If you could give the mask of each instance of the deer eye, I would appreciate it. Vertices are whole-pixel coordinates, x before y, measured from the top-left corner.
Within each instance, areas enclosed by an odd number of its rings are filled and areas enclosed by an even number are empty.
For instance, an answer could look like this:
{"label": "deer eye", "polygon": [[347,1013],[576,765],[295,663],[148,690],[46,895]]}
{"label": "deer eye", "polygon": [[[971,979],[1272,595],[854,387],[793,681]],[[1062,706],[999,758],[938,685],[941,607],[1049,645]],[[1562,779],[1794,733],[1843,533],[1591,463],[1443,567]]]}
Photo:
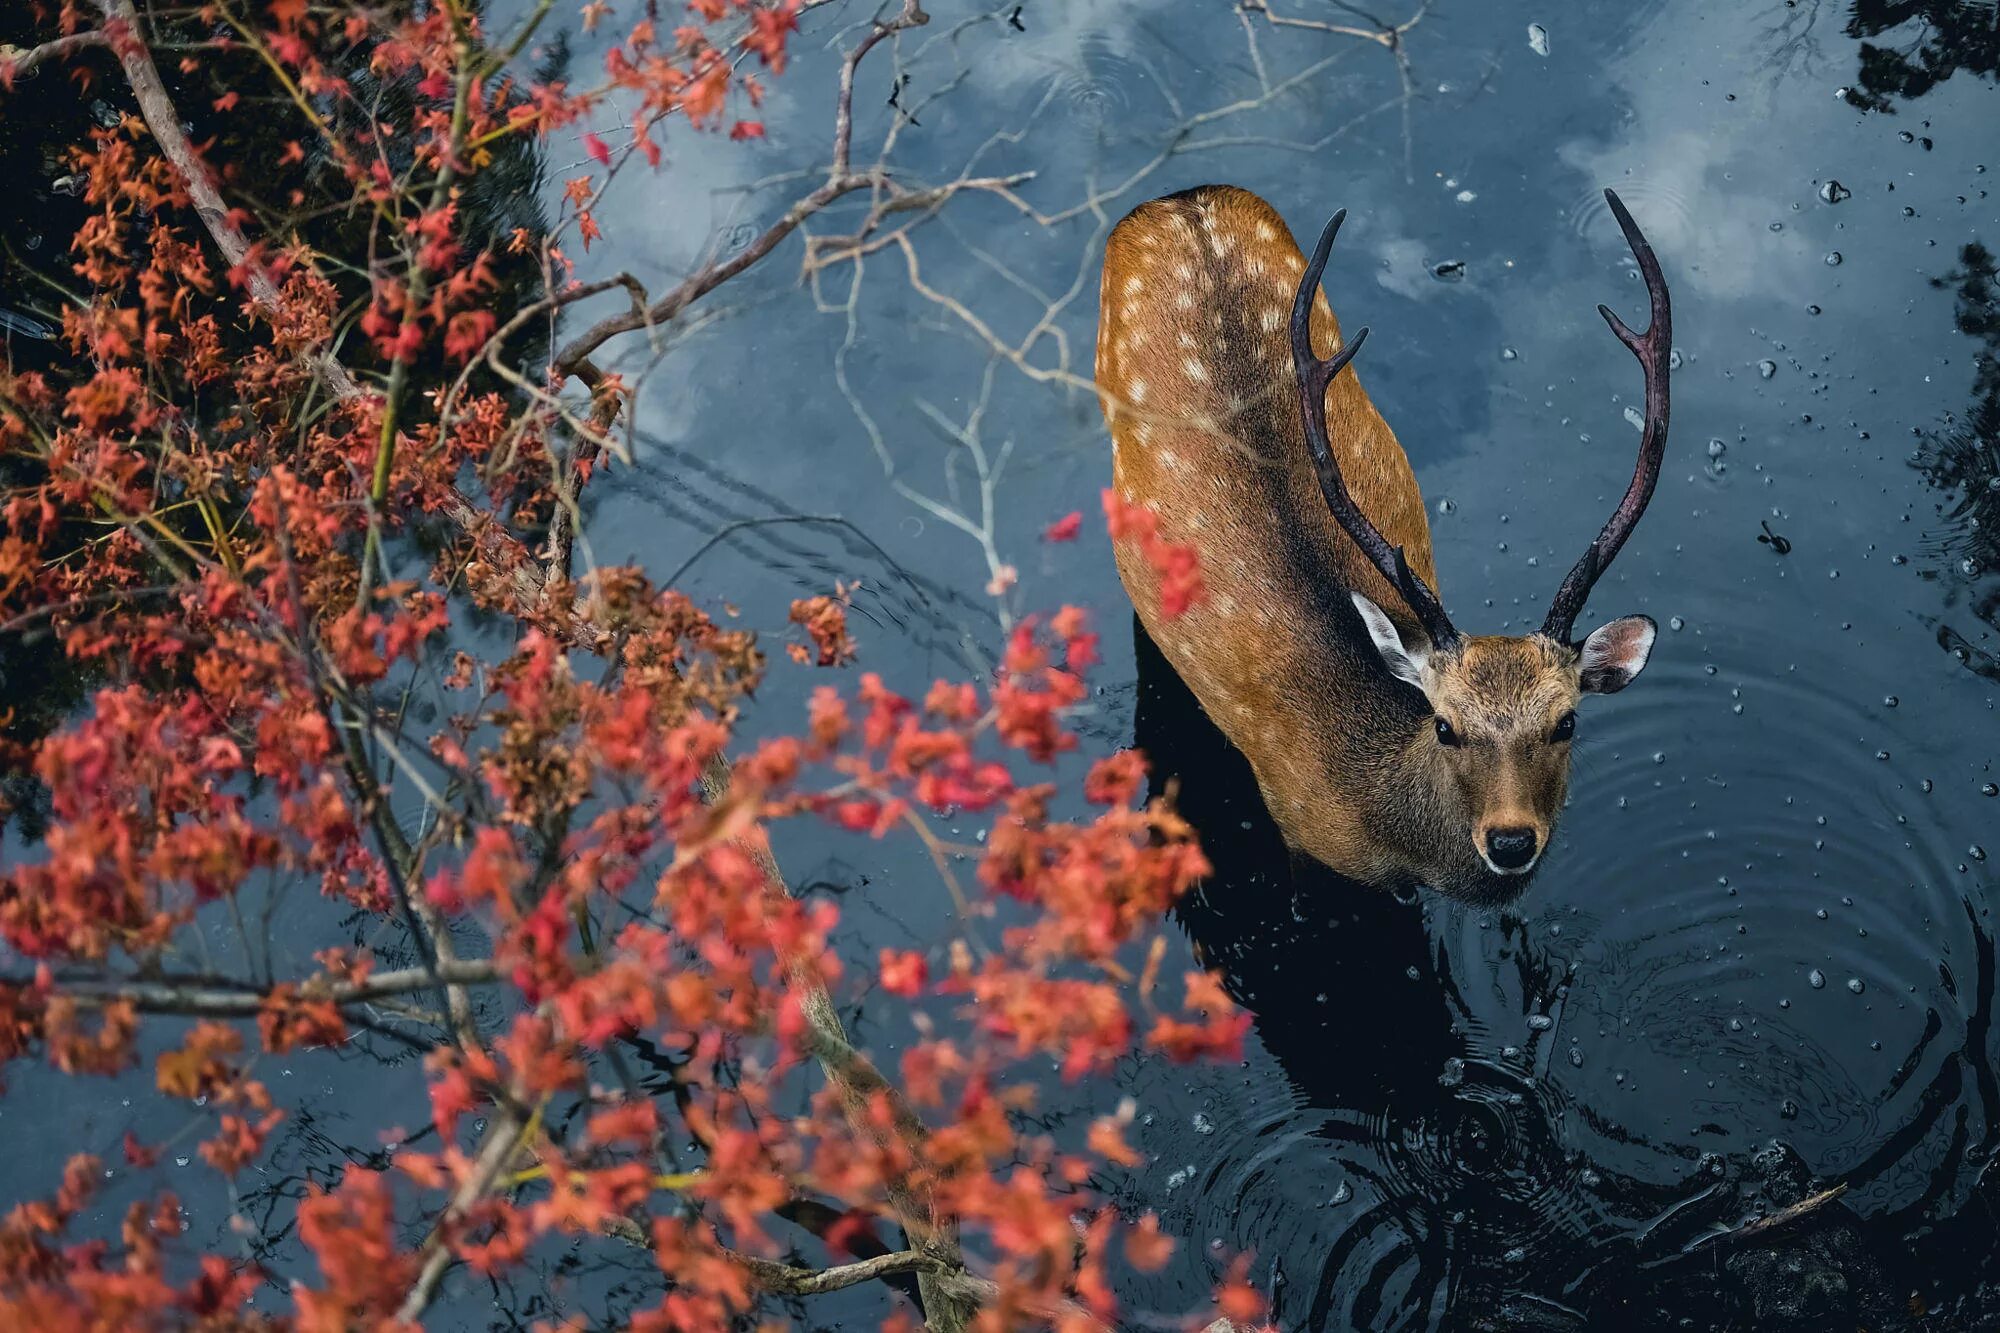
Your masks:
{"label": "deer eye", "polygon": [[1461,742],[1460,737],[1448,721],[1441,716],[1437,716],[1434,720],[1437,739],[1440,744],[1450,747],[1457,747]]}
{"label": "deer eye", "polygon": [[1572,739],[1575,733],[1576,725],[1576,715],[1574,710],[1567,712],[1558,719],[1551,733],[1551,742],[1563,742]]}

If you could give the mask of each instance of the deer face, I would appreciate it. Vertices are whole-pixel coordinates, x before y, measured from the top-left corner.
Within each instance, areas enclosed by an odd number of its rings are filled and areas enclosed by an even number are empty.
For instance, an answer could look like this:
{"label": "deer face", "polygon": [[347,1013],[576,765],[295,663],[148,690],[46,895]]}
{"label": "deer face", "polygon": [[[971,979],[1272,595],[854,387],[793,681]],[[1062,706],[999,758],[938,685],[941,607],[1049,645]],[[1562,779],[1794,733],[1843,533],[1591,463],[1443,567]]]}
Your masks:
{"label": "deer face", "polygon": [[1636,678],[1648,659],[1657,631],[1650,617],[1630,615],[1602,626],[1576,647],[1539,633],[1521,637],[1480,636],[1461,638],[1443,651],[1431,652],[1407,646],[1389,617],[1365,596],[1352,597],[1379,653],[1393,675],[1422,691],[1434,711],[1427,733],[1418,735],[1405,757],[1432,787],[1427,805],[1447,827],[1437,842],[1445,863],[1419,867],[1427,881],[1448,893],[1484,901],[1515,897],[1540,862],[1565,798],[1580,695],[1617,692]]}

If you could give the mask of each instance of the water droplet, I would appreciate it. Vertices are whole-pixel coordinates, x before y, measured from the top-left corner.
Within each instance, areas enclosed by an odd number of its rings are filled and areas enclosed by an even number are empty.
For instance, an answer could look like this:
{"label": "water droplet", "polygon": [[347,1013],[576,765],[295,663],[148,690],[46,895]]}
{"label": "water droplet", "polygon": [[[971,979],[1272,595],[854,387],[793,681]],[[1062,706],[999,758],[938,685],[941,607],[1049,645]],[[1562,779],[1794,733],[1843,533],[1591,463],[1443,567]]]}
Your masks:
{"label": "water droplet", "polygon": [[1680,631],[1685,628],[1685,620],[1681,617],[1676,615],[1669,618],[1669,626],[1671,630]]}
{"label": "water droplet", "polygon": [[1191,1119],[1191,1126],[1197,1134],[1206,1135],[1214,1134],[1215,1125],[1205,1113],[1196,1112]]}
{"label": "water droplet", "polygon": [[1986,850],[1980,844],[1973,844],[1968,849],[1968,854],[1973,861],[1983,862],[1987,856]]}
{"label": "water droplet", "polygon": [[1853,994],[1862,994],[1865,990],[1865,984],[1860,978],[1856,977],[1848,979],[1847,987]]}
{"label": "water droplet", "polygon": [[1527,28],[1528,43],[1536,55],[1546,58],[1551,54],[1551,44],[1548,32],[1541,24],[1530,24]]}
{"label": "water droplet", "polygon": [[1440,1086],[1449,1088],[1460,1086],[1464,1081],[1464,1062],[1462,1058],[1453,1057],[1446,1060],[1437,1080]]}
{"label": "water droplet", "polygon": [[1768,380],[1774,377],[1778,369],[1776,361],[1769,359],[1762,359],[1756,364],[1761,378]]}
{"label": "water droplet", "polygon": [[1743,1024],[1740,1018],[1730,1018],[1728,1025],[1728,1029],[1733,1032],[1739,1032],[1743,1030]]}
{"label": "water droplet", "polygon": [[1503,346],[1500,351],[1500,356],[1503,361],[1513,361],[1518,359],[1519,355],[1518,350],[1511,346]]}
{"label": "water droplet", "polygon": [[1841,253],[1837,251],[1831,251],[1826,254],[1824,261],[1827,266],[1839,266],[1843,261],[1843,257]]}
{"label": "water droplet", "polygon": [[175,1163],[177,1167],[186,1168],[190,1163],[190,1157],[183,1155],[175,1156]]}
{"label": "water droplet", "polygon": [[1343,1180],[1335,1189],[1330,1199],[1330,1203],[1334,1205],[1344,1204],[1352,1198],[1353,1192],[1350,1184]]}
{"label": "water droplet", "polygon": [[1525,1262],[1527,1255],[1524,1247],[1513,1247],[1504,1252],[1502,1257],[1504,1262],[1508,1264],[1519,1264]]}
{"label": "water droplet", "polygon": [[1826,983],[1826,978],[1821,970],[1815,968],[1810,970],[1807,979],[1810,986],[1814,989],[1823,989]]}
{"label": "water droplet", "polygon": [[1645,424],[1644,416],[1639,410],[1628,405],[1623,411],[1624,418],[1634,429],[1643,431]]}
{"label": "water droplet", "polygon": [[1463,204],[1468,204],[1474,201],[1477,197],[1475,192],[1468,189],[1458,191],[1455,197],[1456,202]]}
{"label": "water droplet", "polygon": [[1187,1182],[1193,1178],[1195,1171],[1193,1165],[1187,1165],[1172,1172],[1166,1179],[1165,1185],[1167,1190],[1170,1191]]}
{"label": "water droplet", "polygon": [[1466,273],[1466,263],[1462,260],[1443,261],[1433,265],[1431,271],[1435,279],[1446,282],[1457,282],[1462,280]]}
{"label": "water droplet", "polygon": [[1553,1025],[1553,1020],[1551,1016],[1544,1014],[1535,1014],[1528,1017],[1527,1024],[1531,1030],[1542,1031],[1550,1029]]}
{"label": "water droplet", "polygon": [[1571,1047],[1568,1053],[1569,1063],[1574,1067],[1582,1067],[1584,1060],[1583,1054],[1579,1048]]}
{"label": "water droplet", "polygon": [[1790,1099],[1785,1099],[1780,1106],[1780,1117],[1787,1121],[1796,1119],[1799,1113],[1798,1103]]}
{"label": "water droplet", "polygon": [[1707,455],[1712,459],[1721,458],[1727,451],[1727,444],[1721,438],[1711,438],[1707,445]]}
{"label": "water droplet", "polygon": [[1457,507],[1454,501],[1448,497],[1439,499],[1436,507],[1438,514],[1447,515],[1453,513]]}
{"label": "water droplet", "polygon": [[1983,796],[1989,797],[2000,796],[2000,786],[1992,782],[1986,782],[1981,785],[1980,792]]}
{"label": "water droplet", "polygon": [[1899,696],[1892,694],[1883,697],[1883,702],[1886,707],[1893,708],[1899,706]]}
{"label": "water droplet", "polygon": [[1821,200],[1829,204],[1837,204],[1852,196],[1852,191],[1835,179],[1829,179],[1821,185],[1818,193]]}

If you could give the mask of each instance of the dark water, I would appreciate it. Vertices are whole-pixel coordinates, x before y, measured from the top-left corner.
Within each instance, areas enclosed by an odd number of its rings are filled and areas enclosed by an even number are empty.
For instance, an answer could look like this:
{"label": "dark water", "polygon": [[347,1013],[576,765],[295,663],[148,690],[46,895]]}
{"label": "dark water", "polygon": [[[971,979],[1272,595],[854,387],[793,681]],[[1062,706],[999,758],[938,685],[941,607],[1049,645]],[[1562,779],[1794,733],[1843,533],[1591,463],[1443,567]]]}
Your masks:
{"label": "dark water", "polygon": [[[1240,1252],[1286,1328],[1993,1327],[1996,1237],[1993,898],[2000,839],[2000,359],[1992,247],[2000,247],[2000,9],[1989,3],[1435,4],[1394,49],[1189,1],[1034,2],[986,16],[938,0],[931,25],[862,73],[858,131],[914,182],[1033,169],[1029,218],[999,199],[967,195],[896,247],[796,286],[797,241],[650,361],[638,354],[637,465],[594,483],[585,532],[589,557],[670,572],[729,521],[799,513],[852,521],[745,530],[695,564],[688,586],[776,633],[789,598],[855,578],[864,663],[907,690],[991,661],[1007,615],[1076,601],[1101,613],[1110,661],[1084,736],[1093,754],[1140,742],[1181,785],[1219,870],[1177,924],[1258,1016],[1241,1068],[1131,1062],[1112,1085],[1047,1089],[1058,1130],[1135,1098],[1149,1167],[1100,1182],[1124,1206],[1157,1210],[1182,1251],[1163,1273],[1124,1281],[1130,1328],[1178,1327]],[[1379,898],[1290,867],[1235,759],[1140,642],[1094,517],[1109,452],[1088,377],[1103,233],[1143,199],[1215,179],[1264,193],[1302,234],[1351,209],[1328,290],[1342,318],[1371,324],[1366,382],[1408,450],[1430,503],[1444,598],[1468,633],[1527,628],[1630,474],[1639,374],[1592,312],[1600,299],[1639,319],[1645,297],[1598,191],[1616,186],[1654,242],[1673,285],[1680,360],[1669,462],[1651,511],[1594,598],[1591,618],[1646,611],[1667,628],[1639,685],[1584,710],[1570,806],[1546,868],[1514,914]],[[583,276],[627,269],[656,286],[775,215],[825,153],[835,54],[871,11],[837,3],[808,15],[794,70],[774,86],[765,145],[678,137],[667,176],[623,182]],[[296,1060],[298,1113],[244,1196],[189,1199],[219,1244],[229,1210],[278,1220],[249,1248],[294,1271],[283,1201],[352,1160],[384,1160],[374,1124],[427,1122],[420,1069],[386,1042]],[[841,898],[847,957],[949,941],[957,923],[920,849],[798,829],[780,854],[793,880]],[[592,1250],[510,1290],[453,1282],[440,1324],[616,1312],[655,1290],[648,1266]],[[34,1142],[79,1123],[73,1101],[23,1070],[0,1121]],[[93,1145],[108,1153],[131,1123],[171,1134],[137,1087],[85,1112]],[[1840,1199],[1755,1242],[1729,1234],[1747,1218],[1842,1183]],[[752,726],[791,729],[814,678],[778,671]],[[880,1317],[891,1297],[863,1289],[809,1307],[806,1322],[838,1327]],[[906,1030],[856,1002],[856,1037],[891,1052]],[[1080,543],[1048,547],[1039,530],[1073,508],[1093,516]],[[1271,0],[1278,13],[1370,26],[1340,6]],[[1003,608],[987,595],[989,551],[1020,574]],[[553,188],[584,155],[557,144]],[[602,54],[578,34],[576,69]]]}

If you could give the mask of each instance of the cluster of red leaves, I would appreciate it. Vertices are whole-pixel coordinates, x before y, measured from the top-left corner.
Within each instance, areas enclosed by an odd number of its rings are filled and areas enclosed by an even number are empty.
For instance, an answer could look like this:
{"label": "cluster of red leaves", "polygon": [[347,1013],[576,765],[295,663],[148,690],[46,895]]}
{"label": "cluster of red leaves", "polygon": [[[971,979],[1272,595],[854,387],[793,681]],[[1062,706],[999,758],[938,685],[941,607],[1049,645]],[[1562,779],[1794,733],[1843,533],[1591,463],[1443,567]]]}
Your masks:
{"label": "cluster of red leaves", "polygon": [[[1034,1095],[1022,1067],[1085,1078],[1145,1048],[1179,1059],[1233,1054],[1249,1021],[1200,973],[1172,1012],[1155,1005],[1156,948],[1135,988],[1132,967],[1167,907],[1208,869],[1189,826],[1146,792],[1141,758],[1114,754],[1061,782],[1099,644],[1076,607],[1017,628],[990,680],[935,682],[918,700],[873,674],[815,691],[803,732],[744,746],[735,725],[765,666],[756,642],[631,570],[600,570],[582,587],[542,567],[528,542],[548,508],[563,419],[547,398],[454,382],[505,325],[493,248],[469,240],[461,192],[501,139],[581,125],[616,104],[630,132],[581,142],[606,172],[634,151],[657,162],[663,121],[717,128],[763,94],[739,54],[781,71],[799,0],[696,0],[670,33],[646,10],[611,45],[600,87],[538,85],[484,59],[496,39],[472,7],[352,8],[276,0],[214,49],[250,49],[298,95],[320,159],[382,239],[365,266],[277,243],[222,271],[181,177],[135,117],[100,129],[75,161],[90,212],[69,257],[83,299],[65,313],[66,373],[0,367],[0,449],[24,464],[0,499],[0,620],[37,619],[102,687],[30,755],[50,816],[40,850],[0,871],[0,939],[40,970],[0,982],[0,1064],[37,1053],[66,1074],[116,1074],[138,1059],[140,1007],[105,990],[72,993],[57,976],[155,974],[262,885],[303,878],[350,907],[462,942],[496,966],[497,1006],[449,1021],[424,1066],[436,1139],[383,1174],[356,1167],[298,1204],[295,1232],[320,1272],[291,1291],[290,1328],[391,1327],[426,1264],[409,1223],[435,1220],[440,1246],[482,1275],[520,1269],[537,1241],[637,1234],[671,1282],[634,1328],[706,1330],[755,1313],[760,1293],[735,1251],[776,1253],[801,1199],[839,1218],[820,1233],[831,1254],[868,1249],[917,1198],[980,1255],[998,1288],[985,1316],[993,1328],[1039,1321],[1065,1300],[1112,1321],[1111,1261],[1157,1267],[1170,1244],[1150,1217],[1128,1231],[1089,1189],[1102,1165],[1142,1166],[1114,1116],[1067,1149],[1018,1129]],[[71,1239],[94,1166],[78,1161],[53,1202],[20,1204],[0,1226],[0,1326],[264,1328],[246,1302],[263,1275],[233,1257],[165,1258],[184,1243],[172,1200],[133,1207],[117,1239]],[[814,819],[861,837],[907,833],[949,866],[937,819],[979,821],[979,910],[1002,922],[998,947],[885,950],[852,978],[833,948],[839,908],[788,894],[769,854],[771,826]],[[157,1090],[207,1109],[202,1161],[227,1177],[259,1163],[286,1110],[251,1072],[258,1056],[340,1046],[367,1013],[338,999],[380,972],[367,954],[320,950],[320,972],[231,985],[231,1020],[180,1021],[154,1045]],[[905,1052],[893,1081],[827,1029],[834,1003],[872,985],[907,1005],[929,1037]],[[1140,544],[1175,615],[1202,595],[1192,550],[1161,538],[1151,513],[1106,498],[1113,539]],[[845,590],[793,603],[794,659],[835,669],[856,659]],[[608,1048],[638,1038],[672,1067],[672,1099],[605,1090]],[[390,387],[326,403],[325,357],[372,354]],[[508,625],[507,645],[474,658],[449,642],[473,608]],[[498,1167],[483,1158],[477,1122],[506,1120],[521,1137]],[[359,68],[411,95],[393,111],[361,101]],[[589,178],[565,193],[586,244],[596,235]],[[421,525],[436,539],[424,571],[398,538]],[[664,1170],[667,1143],[693,1145],[696,1170]],[[441,364],[442,383],[398,396],[394,386]],[[422,687],[440,706],[418,718],[397,701]],[[933,1016],[963,1016],[962,1038],[936,1037]],[[552,245],[542,252],[558,289],[568,267]],[[1071,513],[1045,535],[1067,542],[1082,522]],[[135,1169],[160,1151],[127,1136]],[[422,806],[421,839],[397,818]],[[233,89],[211,111],[244,114]]]}
{"label": "cluster of red leaves", "polygon": [[1124,499],[1113,488],[1106,488],[1101,496],[1109,533],[1115,542],[1134,545],[1156,576],[1161,614],[1170,619],[1178,618],[1206,598],[1199,566],[1198,551],[1193,545],[1173,542],[1160,533],[1158,516],[1145,504]]}

